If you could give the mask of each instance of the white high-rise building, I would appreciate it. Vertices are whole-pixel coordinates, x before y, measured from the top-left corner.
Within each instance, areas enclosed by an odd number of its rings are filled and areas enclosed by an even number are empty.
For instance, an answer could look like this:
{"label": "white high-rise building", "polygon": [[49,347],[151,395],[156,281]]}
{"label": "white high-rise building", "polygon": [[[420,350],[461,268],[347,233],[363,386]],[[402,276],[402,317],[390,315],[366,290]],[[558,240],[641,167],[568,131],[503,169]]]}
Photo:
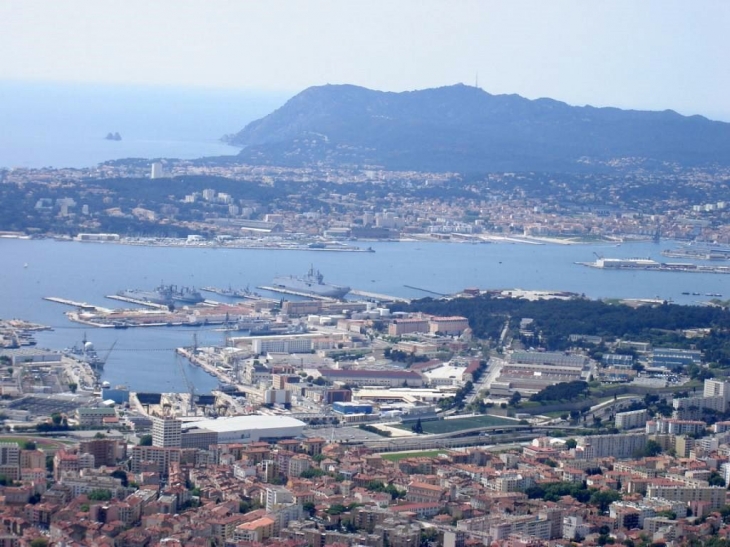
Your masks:
{"label": "white high-rise building", "polygon": [[177,448],[181,447],[181,422],[175,418],[169,417],[152,417],[152,443],[154,447],[173,448]]}
{"label": "white high-rise building", "polygon": [[163,167],[162,163],[158,162],[153,162],[151,165],[151,170],[150,179],[156,179],[163,178],[164,174],[163,173]]}
{"label": "white high-rise building", "polygon": [[713,397],[720,396],[724,397],[726,401],[730,399],[730,383],[720,380],[706,379],[704,383],[704,388],[703,393],[704,397]]}
{"label": "white high-rise building", "polygon": [[648,413],[646,409],[642,409],[640,410],[630,411],[617,413],[615,416],[615,426],[619,429],[633,429],[645,426],[648,418]]}

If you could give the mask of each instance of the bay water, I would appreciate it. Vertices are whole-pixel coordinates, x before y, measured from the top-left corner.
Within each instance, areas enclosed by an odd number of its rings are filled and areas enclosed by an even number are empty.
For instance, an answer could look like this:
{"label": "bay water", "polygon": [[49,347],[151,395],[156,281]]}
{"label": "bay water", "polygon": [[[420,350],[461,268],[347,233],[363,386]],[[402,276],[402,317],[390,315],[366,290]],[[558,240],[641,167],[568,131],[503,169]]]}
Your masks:
{"label": "bay water", "polygon": [[[160,327],[156,328],[97,329],[69,322],[63,313],[70,308],[43,300],[48,295],[108,307],[120,307],[121,303],[104,298],[124,289],[152,289],[162,283],[188,286],[251,287],[270,284],[277,275],[304,275],[311,265],[323,272],[326,281],[367,291],[410,298],[423,298],[430,294],[405,285],[448,295],[467,288],[557,290],[569,291],[595,298],[658,298],[684,304],[698,304],[706,293],[720,293],[727,299],[730,281],[727,275],[668,272],[598,270],[574,264],[592,261],[595,253],[611,258],[648,257],[662,261],[660,250],[676,246],[675,242],[652,243],[648,242],[626,243],[620,246],[593,244],[588,245],[470,244],[436,242],[368,242],[374,253],[154,247],[38,240],[0,239],[3,267],[0,288],[0,318],[20,318],[49,325],[55,330],[37,334],[38,345],[58,350],[80,342],[85,333],[102,355],[116,342],[101,376],[112,384],[126,384],[135,391],[185,391],[185,383],[181,373],[182,365],[201,393],[217,386],[217,381],[198,368],[180,362],[173,348],[192,345],[194,332],[200,345],[223,343],[223,334],[213,328]],[[206,293],[207,298],[224,301],[224,297]],[[700,292],[703,296],[686,295],[682,292]]]}

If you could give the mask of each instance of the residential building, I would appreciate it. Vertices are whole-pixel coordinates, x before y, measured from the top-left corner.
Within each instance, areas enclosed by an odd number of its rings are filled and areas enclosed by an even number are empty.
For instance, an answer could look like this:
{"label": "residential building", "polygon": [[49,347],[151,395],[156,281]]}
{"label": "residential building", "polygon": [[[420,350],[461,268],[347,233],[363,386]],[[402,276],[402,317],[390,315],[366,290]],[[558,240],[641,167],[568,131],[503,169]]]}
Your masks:
{"label": "residential building", "polygon": [[631,429],[640,428],[645,426],[648,418],[648,411],[645,409],[617,413],[615,416],[615,426],[619,429]]}
{"label": "residential building", "polygon": [[152,419],[152,443],[154,447],[169,448],[177,448],[181,447],[181,421],[172,417],[160,417],[154,416]]}

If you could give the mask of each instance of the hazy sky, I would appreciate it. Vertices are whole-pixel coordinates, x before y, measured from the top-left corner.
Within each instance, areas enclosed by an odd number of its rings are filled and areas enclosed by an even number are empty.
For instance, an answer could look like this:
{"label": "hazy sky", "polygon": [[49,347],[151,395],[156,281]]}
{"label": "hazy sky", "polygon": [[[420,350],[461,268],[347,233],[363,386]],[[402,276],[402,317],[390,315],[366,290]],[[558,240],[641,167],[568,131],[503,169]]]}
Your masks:
{"label": "hazy sky", "polygon": [[612,105],[629,108],[674,109],[685,114],[698,113],[730,122],[730,0],[616,0],[609,2],[582,0],[449,0],[310,0],[304,1],[180,0],[3,0],[0,4],[0,79],[216,87],[297,92],[308,86],[329,83],[351,83],[378,89],[397,91],[473,82],[478,72],[480,86],[491,93],[517,93],[530,98],[551,97],[574,104]]}

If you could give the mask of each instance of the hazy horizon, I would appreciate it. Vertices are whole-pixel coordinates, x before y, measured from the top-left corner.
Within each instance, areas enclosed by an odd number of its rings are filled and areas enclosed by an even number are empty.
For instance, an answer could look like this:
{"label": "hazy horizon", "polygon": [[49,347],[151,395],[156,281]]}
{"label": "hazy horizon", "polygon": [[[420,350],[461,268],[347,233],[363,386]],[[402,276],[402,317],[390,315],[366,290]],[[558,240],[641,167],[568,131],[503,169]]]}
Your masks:
{"label": "hazy horizon", "polygon": [[717,0],[704,2],[701,7],[677,0],[618,0],[609,4],[567,0],[546,3],[538,0],[524,0],[517,2],[464,0],[454,4],[439,0],[367,1],[344,2],[317,0],[299,3],[277,0],[261,3],[221,0],[96,2],[92,0],[69,0],[62,2],[11,2],[0,5],[0,75],[10,82],[198,88],[293,95],[309,86],[346,83],[386,91],[414,90],[463,83],[473,86],[478,75],[479,87],[493,94],[517,94],[530,99],[548,97],[574,105],[644,110],[671,110],[730,122],[730,77],[725,57],[730,48],[730,3]]}
{"label": "hazy horizon", "polygon": [[[218,88],[202,86],[171,84],[139,84],[25,80],[12,80],[0,78],[0,91],[9,86],[19,88],[39,90],[64,89],[68,92],[86,93],[90,91],[115,93],[122,92],[139,95],[140,101],[149,102],[149,97],[144,97],[140,93],[148,93],[153,97],[184,93],[207,95],[214,99],[216,95],[229,101],[233,99],[242,101],[249,100],[253,97],[272,106],[268,112],[261,111],[261,117],[284,105],[285,102],[306,89],[288,90],[273,90],[242,88]],[[714,121],[730,123],[730,111],[725,116],[678,109],[660,105],[655,108],[610,104],[600,104],[595,102],[575,103],[556,96],[539,95],[533,97],[511,92],[497,93],[492,91],[479,82],[479,89],[493,95],[519,95],[530,100],[551,99],[578,107],[591,106],[597,108],[619,108],[623,110],[652,111],[672,110],[684,116],[700,115]],[[364,86],[358,86],[377,91],[398,93],[421,90],[426,88],[417,88],[395,91]],[[475,82],[453,82],[435,86],[433,88],[461,85],[475,86]],[[358,85],[347,82],[314,84],[310,87],[330,85]],[[170,107],[179,107],[176,105],[166,105]],[[200,103],[195,107],[201,107]]]}

